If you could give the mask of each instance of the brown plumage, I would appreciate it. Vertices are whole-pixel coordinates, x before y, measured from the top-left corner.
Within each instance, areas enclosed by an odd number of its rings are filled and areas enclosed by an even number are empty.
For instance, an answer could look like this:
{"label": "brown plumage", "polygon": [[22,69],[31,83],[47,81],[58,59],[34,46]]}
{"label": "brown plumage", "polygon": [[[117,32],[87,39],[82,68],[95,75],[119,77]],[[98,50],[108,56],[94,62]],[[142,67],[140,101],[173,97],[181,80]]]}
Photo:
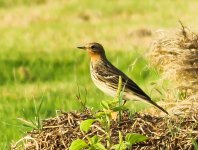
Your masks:
{"label": "brown plumage", "polygon": [[153,101],[151,99],[140,87],[125,74],[110,63],[106,57],[104,49],[102,45],[98,43],[90,43],[78,48],[86,50],[89,54],[91,58],[90,65],[90,69],[91,77],[95,85],[101,90],[105,93],[114,97],[115,97],[117,91],[119,79],[119,76],[121,76],[123,83],[122,87],[124,87],[123,100],[138,100],[147,102],[154,105],[155,106],[167,114],[169,113]]}

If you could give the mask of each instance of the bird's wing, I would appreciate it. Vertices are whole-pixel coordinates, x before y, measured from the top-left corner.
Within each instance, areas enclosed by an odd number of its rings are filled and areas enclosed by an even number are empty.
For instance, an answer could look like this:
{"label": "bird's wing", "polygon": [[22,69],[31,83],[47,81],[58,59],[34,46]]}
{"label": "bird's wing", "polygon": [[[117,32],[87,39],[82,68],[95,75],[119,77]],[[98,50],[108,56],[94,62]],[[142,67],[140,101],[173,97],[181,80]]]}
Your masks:
{"label": "bird's wing", "polygon": [[98,71],[96,73],[98,78],[102,81],[106,83],[107,85],[116,90],[118,87],[119,80],[119,76],[121,76],[123,84],[122,87],[124,87],[124,90],[128,92],[131,92],[135,95],[147,101],[148,99],[149,101],[150,97],[134,82],[126,75],[118,69],[111,64],[109,63],[106,64],[102,66],[104,67],[99,67],[99,69],[95,69]]}
{"label": "bird's wing", "polygon": [[95,74],[97,77],[99,79],[109,86],[115,90],[117,90],[119,81],[119,76],[123,77],[122,78],[122,87],[124,87],[124,91],[128,92],[132,92],[132,94],[133,94],[148,102],[152,104],[167,114],[169,113],[165,110],[163,108],[153,101],[151,99],[141,88],[126,75],[118,69],[115,67],[109,62],[110,63],[103,64],[103,66],[98,68],[99,69],[94,69],[96,70]]}

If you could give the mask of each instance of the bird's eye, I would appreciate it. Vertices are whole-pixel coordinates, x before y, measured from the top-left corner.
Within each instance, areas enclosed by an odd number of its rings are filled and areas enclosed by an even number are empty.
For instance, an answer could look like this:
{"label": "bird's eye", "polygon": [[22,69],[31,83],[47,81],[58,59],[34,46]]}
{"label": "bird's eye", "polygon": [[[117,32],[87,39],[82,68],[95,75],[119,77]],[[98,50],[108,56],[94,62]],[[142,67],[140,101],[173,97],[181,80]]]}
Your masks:
{"label": "bird's eye", "polygon": [[95,49],[95,46],[93,45],[92,44],[91,49]]}

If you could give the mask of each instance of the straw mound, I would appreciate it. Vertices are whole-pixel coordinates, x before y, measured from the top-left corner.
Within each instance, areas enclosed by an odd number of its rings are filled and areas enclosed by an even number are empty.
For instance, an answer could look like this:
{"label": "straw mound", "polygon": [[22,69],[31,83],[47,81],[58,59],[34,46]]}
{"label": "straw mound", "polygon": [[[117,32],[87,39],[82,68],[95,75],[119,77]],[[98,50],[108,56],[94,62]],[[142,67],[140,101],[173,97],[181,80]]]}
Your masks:
{"label": "straw mound", "polygon": [[153,43],[151,47],[150,57],[151,59],[151,63],[155,65],[164,73],[163,77],[168,79],[174,83],[173,88],[176,88],[180,90],[180,92],[184,92],[187,96],[194,96],[193,99],[197,99],[198,97],[198,91],[197,93],[198,87],[198,34],[192,32],[181,24],[182,26],[182,30],[169,32],[161,31],[157,33],[160,33],[156,40]]}
{"label": "straw mound", "polygon": [[[133,146],[133,149],[149,150],[154,149],[167,149],[171,150],[176,149],[193,149],[192,139],[198,142],[198,122],[197,124],[198,116],[198,112],[190,115],[177,117],[160,117],[145,115],[136,114],[132,117],[126,112],[124,112],[120,124],[112,121],[111,132],[112,130],[112,136],[111,134],[113,144],[118,143],[118,132],[119,130],[125,135],[130,132],[143,134],[150,138],[148,141],[137,144]],[[39,131],[40,130],[34,130],[28,133],[28,135],[23,138],[16,143],[12,147],[13,150],[20,149],[32,150],[36,149],[49,150],[57,150],[68,149],[72,141],[78,138],[83,139],[87,136],[97,135],[104,138],[103,143],[105,143],[105,138],[104,134],[101,129],[99,123],[95,123],[90,131],[86,134],[84,134],[80,131],[79,126],[80,122],[88,118],[92,118],[91,112],[87,111],[82,113],[64,113],[54,118],[48,119],[43,121],[43,129]]]}

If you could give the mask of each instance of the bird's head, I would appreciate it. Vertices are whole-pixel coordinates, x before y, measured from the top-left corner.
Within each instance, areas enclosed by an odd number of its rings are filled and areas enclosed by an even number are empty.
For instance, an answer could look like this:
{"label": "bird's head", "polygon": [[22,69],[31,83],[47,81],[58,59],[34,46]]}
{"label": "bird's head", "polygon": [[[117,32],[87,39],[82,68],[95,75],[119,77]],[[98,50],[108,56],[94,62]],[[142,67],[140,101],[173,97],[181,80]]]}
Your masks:
{"label": "bird's head", "polygon": [[86,50],[89,54],[90,55],[92,60],[95,60],[105,58],[105,52],[103,46],[100,44],[95,42],[93,43],[89,43],[83,46],[81,46],[77,47],[77,48]]}

